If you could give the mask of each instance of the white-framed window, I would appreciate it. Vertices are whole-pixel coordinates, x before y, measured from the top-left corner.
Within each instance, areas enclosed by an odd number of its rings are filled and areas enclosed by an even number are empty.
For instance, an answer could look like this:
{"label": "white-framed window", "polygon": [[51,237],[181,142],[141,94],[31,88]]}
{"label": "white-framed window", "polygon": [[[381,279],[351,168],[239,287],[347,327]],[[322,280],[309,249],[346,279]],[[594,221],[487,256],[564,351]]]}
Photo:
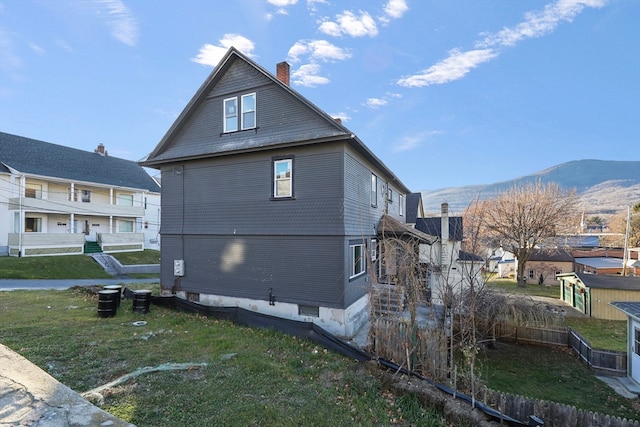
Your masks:
{"label": "white-framed window", "polygon": [[289,158],[284,159],[278,159],[273,161],[273,198],[293,197],[293,159]]}
{"label": "white-framed window", "polygon": [[403,194],[399,194],[398,199],[398,208],[399,216],[403,216],[404,215],[405,205],[405,197]]}
{"label": "white-framed window", "polygon": [[354,278],[361,275],[365,273],[364,244],[360,243],[356,244],[350,244],[350,254],[351,266],[350,279]]}
{"label": "white-framed window", "polygon": [[133,206],[133,195],[129,194],[118,194],[117,199],[117,204],[120,206]]}
{"label": "white-framed window", "polygon": [[26,184],[24,197],[29,198],[34,198],[41,199],[42,197],[42,185],[38,184]]}
{"label": "white-framed window", "polygon": [[377,261],[377,239],[371,239],[371,245],[370,249],[371,257],[371,261],[373,262]]}
{"label": "white-framed window", "polygon": [[223,132],[226,133],[237,132],[239,129],[244,130],[256,128],[257,118],[257,110],[256,93],[251,93],[240,96],[240,108],[238,108],[238,97],[227,98],[223,100],[224,122]]}
{"label": "white-framed window", "polygon": [[251,129],[256,128],[256,93],[251,94],[243,95],[241,99],[242,109],[242,130]]}
{"label": "white-framed window", "polygon": [[634,351],[636,355],[640,356],[640,329],[636,328],[635,327],[634,333],[635,331],[634,344]]}
{"label": "white-framed window", "polygon": [[371,206],[376,207],[377,205],[377,192],[378,186],[377,181],[377,177],[375,174],[371,174]]}
{"label": "white-framed window", "polygon": [[81,190],[81,201],[87,203],[91,202],[91,190],[83,190],[85,189]]}
{"label": "white-framed window", "polygon": [[533,269],[529,269],[528,275],[530,279],[533,279],[535,276],[535,270]]}
{"label": "white-framed window", "polygon": [[42,218],[36,217],[25,217],[25,232],[42,232]]}
{"label": "white-framed window", "polygon": [[236,97],[224,99],[224,133],[233,132],[238,131],[238,110],[237,105],[238,101]]}
{"label": "white-framed window", "polygon": [[390,186],[388,189],[388,201],[390,204],[393,203],[393,190]]}
{"label": "white-framed window", "polygon": [[123,233],[131,233],[134,231],[133,226],[134,222],[133,221],[125,220],[122,220],[118,221],[118,232]]}

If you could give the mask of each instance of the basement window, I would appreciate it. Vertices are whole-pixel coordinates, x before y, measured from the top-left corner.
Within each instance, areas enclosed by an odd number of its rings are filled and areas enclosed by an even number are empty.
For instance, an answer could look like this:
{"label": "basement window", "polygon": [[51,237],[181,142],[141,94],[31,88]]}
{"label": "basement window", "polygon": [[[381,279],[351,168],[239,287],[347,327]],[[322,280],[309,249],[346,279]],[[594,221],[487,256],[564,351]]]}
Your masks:
{"label": "basement window", "polygon": [[298,305],[298,314],[301,316],[319,317],[319,307],[317,306],[303,305]]}

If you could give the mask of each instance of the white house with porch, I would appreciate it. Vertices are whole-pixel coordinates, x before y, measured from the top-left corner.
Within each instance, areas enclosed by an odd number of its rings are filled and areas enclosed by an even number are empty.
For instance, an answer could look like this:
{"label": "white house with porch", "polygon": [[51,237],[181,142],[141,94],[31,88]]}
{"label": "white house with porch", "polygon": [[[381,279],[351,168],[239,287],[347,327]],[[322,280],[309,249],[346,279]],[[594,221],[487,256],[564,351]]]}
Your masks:
{"label": "white house with porch", "polygon": [[85,151],[0,132],[0,234],[0,255],[31,256],[81,254],[87,252],[117,252],[142,250],[146,248],[159,249],[160,189],[158,183],[135,162],[109,156],[102,143],[92,152]]}

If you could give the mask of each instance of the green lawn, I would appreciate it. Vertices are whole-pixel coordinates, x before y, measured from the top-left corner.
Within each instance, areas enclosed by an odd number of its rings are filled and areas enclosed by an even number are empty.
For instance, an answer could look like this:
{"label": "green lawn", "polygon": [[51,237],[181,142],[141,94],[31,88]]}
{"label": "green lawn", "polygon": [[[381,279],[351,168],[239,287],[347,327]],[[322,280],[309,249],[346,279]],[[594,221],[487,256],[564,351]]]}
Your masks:
{"label": "green lawn", "polygon": [[498,343],[495,349],[486,350],[482,355],[484,376],[490,389],[497,390],[527,397],[558,402],[597,412],[639,420],[640,401],[627,399],[617,394],[607,385],[595,377],[586,364],[580,362],[577,357],[568,348],[531,346]]}
{"label": "green lawn", "polygon": [[112,276],[106,273],[101,266],[90,257],[85,255],[65,255],[63,256],[23,257],[0,257],[0,279],[94,279],[111,278]]}
{"label": "green lawn", "polygon": [[109,254],[118,260],[122,265],[129,265],[152,264],[160,264],[160,251],[147,249],[143,251],[127,252],[115,253]]}
{"label": "green lawn", "polygon": [[[131,312],[131,301],[125,301],[115,318],[97,318],[97,297],[77,288],[64,291],[13,291],[0,293],[0,342],[15,350],[76,391],[84,392],[145,366],[155,366],[165,363],[207,363],[207,367],[182,371],[160,372],[140,376],[105,393],[102,408],[140,427],[185,426],[195,425],[284,426],[402,425],[445,426],[442,415],[421,405],[416,396],[394,396],[358,362],[329,351],[309,341],[296,338],[274,331],[238,326],[231,323],[154,306],[146,315]],[[148,322],[142,326],[133,326],[134,321]]]}
{"label": "green lawn", "polygon": [[598,319],[587,317],[566,317],[565,321],[566,325],[578,331],[591,344],[592,348],[619,351],[623,352],[627,351],[627,320],[618,321]]}
{"label": "green lawn", "polygon": [[490,278],[487,282],[488,287],[494,289],[513,294],[550,297],[560,299],[560,289],[559,285],[550,286],[529,284],[524,287],[519,287],[514,279],[510,279]]}

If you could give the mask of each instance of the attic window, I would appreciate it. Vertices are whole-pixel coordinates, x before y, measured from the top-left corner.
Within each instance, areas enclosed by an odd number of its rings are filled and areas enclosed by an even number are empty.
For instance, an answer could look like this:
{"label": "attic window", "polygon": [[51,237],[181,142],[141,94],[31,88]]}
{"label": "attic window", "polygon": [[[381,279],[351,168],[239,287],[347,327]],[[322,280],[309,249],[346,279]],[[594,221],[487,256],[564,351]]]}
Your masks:
{"label": "attic window", "polygon": [[235,97],[224,99],[223,103],[224,109],[224,133],[228,133],[235,132],[239,130],[256,129],[256,94],[254,93],[242,95],[240,98],[240,108],[241,114],[239,114],[238,102],[238,97]]}

